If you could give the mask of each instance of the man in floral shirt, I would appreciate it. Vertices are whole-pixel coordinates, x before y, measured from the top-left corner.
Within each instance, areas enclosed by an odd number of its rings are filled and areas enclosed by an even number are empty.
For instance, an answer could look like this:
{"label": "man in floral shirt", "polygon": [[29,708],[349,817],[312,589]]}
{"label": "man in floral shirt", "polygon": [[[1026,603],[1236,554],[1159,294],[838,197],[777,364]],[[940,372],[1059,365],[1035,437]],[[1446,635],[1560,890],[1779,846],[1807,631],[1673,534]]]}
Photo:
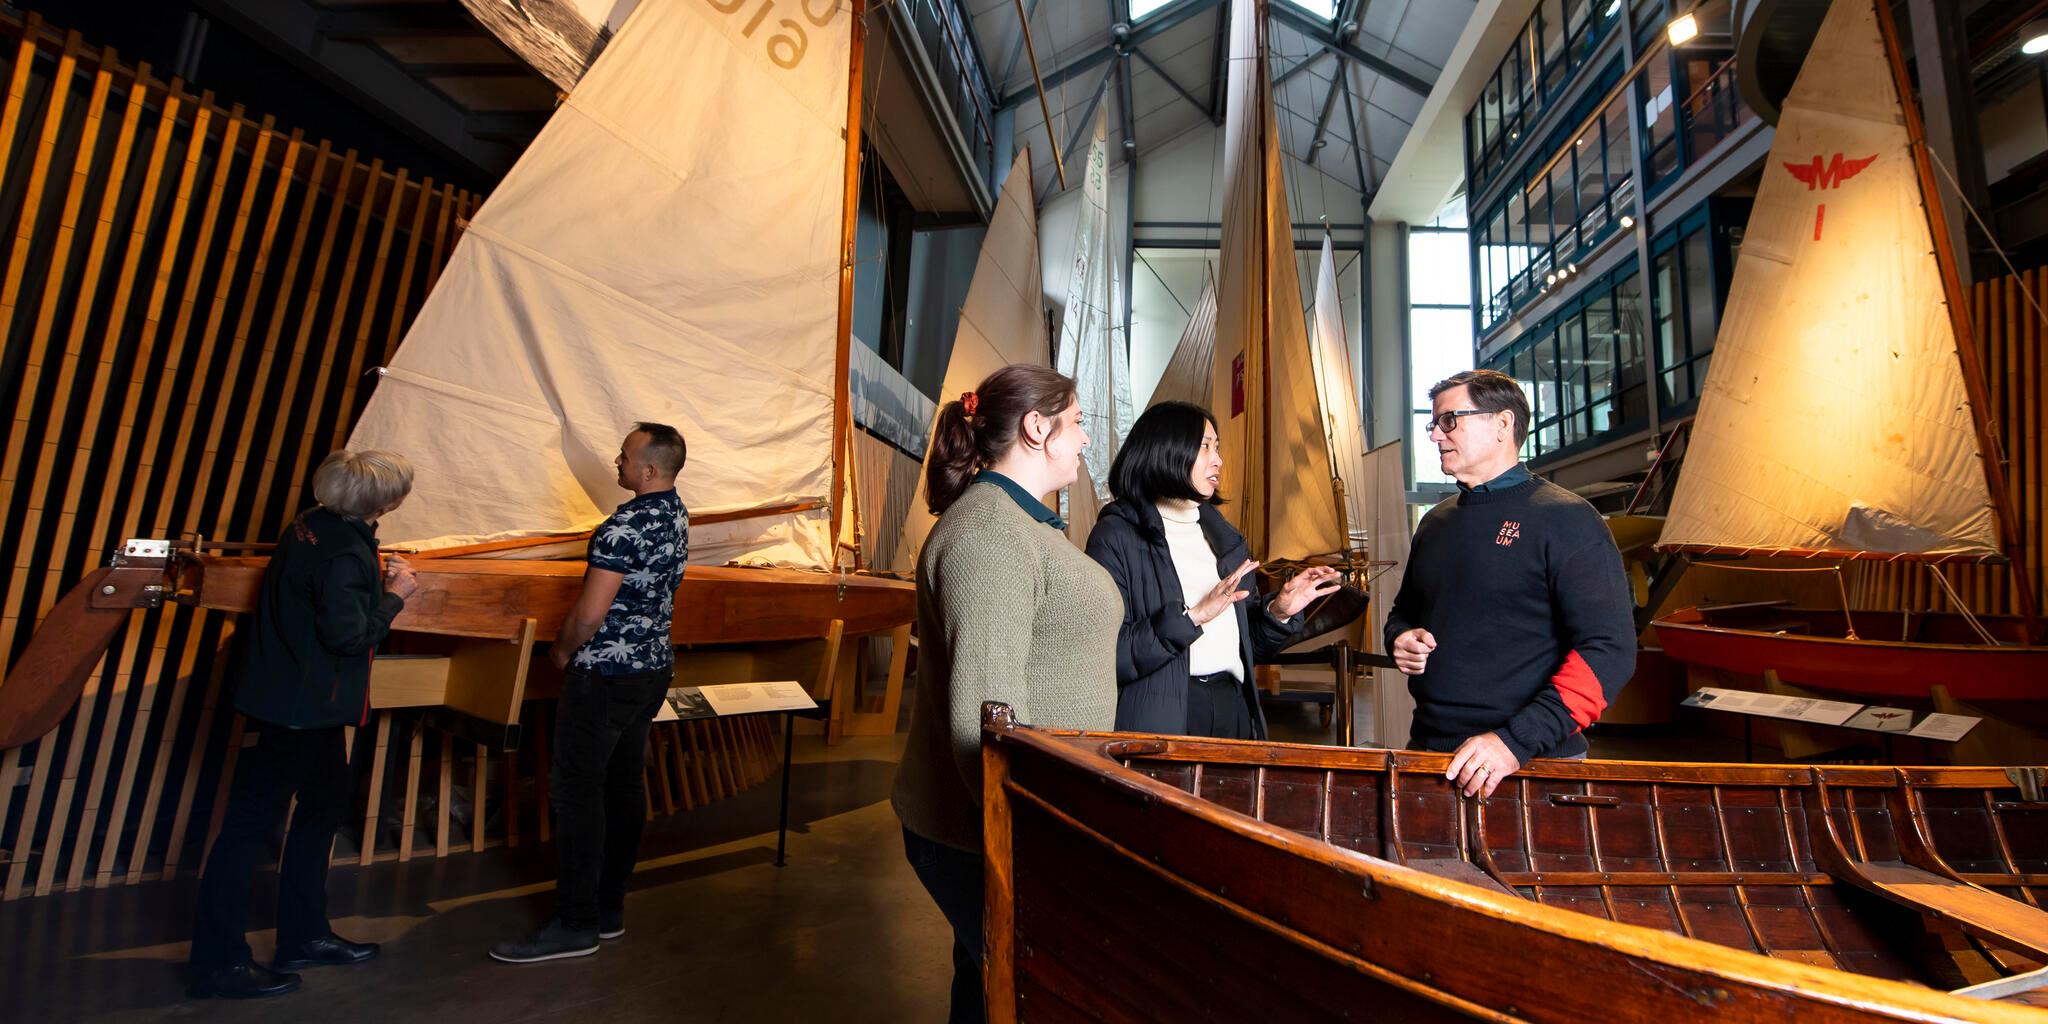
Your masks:
{"label": "man in floral shirt", "polygon": [[551,659],[565,674],[556,718],[550,793],[556,811],[559,870],[556,915],[529,937],[493,946],[492,958],[522,964],[595,953],[600,940],[622,936],[625,884],[636,858],[644,817],[644,752],[651,722],[673,680],[672,610],[688,549],[688,513],[675,490],[675,479],[687,459],[684,439],[672,426],[640,422],[624,441],[616,461],[619,485],[636,494],[593,532],[583,588],[551,647]]}

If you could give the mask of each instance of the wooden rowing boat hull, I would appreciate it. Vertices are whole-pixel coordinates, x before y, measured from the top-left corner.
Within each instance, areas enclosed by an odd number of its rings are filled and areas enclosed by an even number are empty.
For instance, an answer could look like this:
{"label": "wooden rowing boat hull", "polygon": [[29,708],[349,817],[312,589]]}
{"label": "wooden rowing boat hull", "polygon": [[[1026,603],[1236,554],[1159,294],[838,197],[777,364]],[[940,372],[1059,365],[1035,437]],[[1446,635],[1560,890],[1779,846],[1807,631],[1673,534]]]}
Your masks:
{"label": "wooden rowing boat hull", "polygon": [[[111,568],[96,570],[65,594],[47,615],[0,689],[0,751],[47,735],[75,705],[88,675],[135,609],[156,606],[164,597],[214,610],[244,613],[254,609],[268,557],[228,557],[179,551],[171,557],[122,557]],[[672,634],[677,645],[776,643],[827,637],[836,620],[847,637],[876,633],[904,626],[915,618],[915,585],[890,578],[771,568],[690,566],[677,592]],[[579,592],[585,565],[571,561],[423,558],[414,562],[420,587],[393,625],[397,632],[516,641],[525,645],[553,639]],[[507,698],[511,705],[483,717],[510,722],[516,719],[517,701]],[[504,688],[515,696],[521,685],[515,681]]]}
{"label": "wooden rowing boat hull", "polygon": [[1926,700],[1931,685],[1944,685],[1956,700],[1985,703],[2036,700],[2048,695],[2048,647],[2021,644],[2017,620],[1979,617],[1995,635],[2013,641],[2001,645],[1961,642],[1963,623],[1951,616],[1917,615],[1915,633],[1937,639],[1905,641],[1875,639],[1905,634],[1899,613],[1856,612],[1853,619],[1860,639],[1847,639],[1841,613],[1751,606],[1737,609],[1683,609],[1652,621],[1666,654],[1682,662],[1755,676],[1772,669],[1784,681],[1831,692],[1872,698]]}
{"label": "wooden rowing boat hull", "polygon": [[[2048,878],[2031,873],[2048,850],[2047,805],[2022,802],[2002,769],[1869,769],[1536,761],[1488,801],[1463,799],[1442,778],[1447,755],[1111,734],[1053,734],[1018,726],[994,705],[984,737],[987,987],[991,1020],[1524,1020],[1528,1021],[2039,1021],[2038,1011],[1938,992],[1969,979],[1938,977],[1931,959],[1953,954],[1928,939],[1966,931],[2017,971],[2048,957],[2048,914],[1985,888],[2038,901]],[[1915,836],[1931,834],[1949,861],[1925,855]],[[1945,918],[1915,909],[1913,900],[1954,912]]]}
{"label": "wooden rowing boat hull", "polygon": [[[690,566],[677,592],[672,632],[676,644],[754,643],[823,637],[834,619],[842,621],[847,636],[881,632],[914,619],[914,584],[889,578],[773,568]],[[413,562],[420,588],[393,624],[395,630],[442,635],[502,638],[517,636],[523,618],[537,620],[537,640],[552,640],[579,592],[585,565],[575,561],[465,559],[420,559]],[[196,591],[202,607],[238,612],[253,610],[267,557],[203,557]]]}

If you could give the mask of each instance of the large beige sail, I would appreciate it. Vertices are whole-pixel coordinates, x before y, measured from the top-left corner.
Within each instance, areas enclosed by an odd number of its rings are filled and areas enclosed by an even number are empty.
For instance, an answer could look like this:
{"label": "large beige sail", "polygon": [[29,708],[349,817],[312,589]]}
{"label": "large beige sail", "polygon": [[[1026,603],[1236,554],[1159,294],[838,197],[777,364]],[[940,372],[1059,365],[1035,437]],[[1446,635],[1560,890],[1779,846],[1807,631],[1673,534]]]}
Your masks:
{"label": "large beige sail", "polygon": [[410,456],[418,470],[413,495],[384,523],[384,536],[423,549],[589,528],[625,498],[611,464],[621,437],[636,419],[673,423],[685,433],[691,454],[679,484],[696,515],[769,508],[782,512],[693,528],[692,561],[751,560],[830,566],[837,317],[851,16],[837,4],[812,5],[763,25],[741,8],[699,3],[641,3],[473,220],[351,437],[351,446],[393,448]]}
{"label": "large beige sail", "polygon": [[1205,264],[1203,289],[1179,340],[1151,394],[1147,408],[1165,401],[1178,400],[1206,406],[1212,401],[1212,383],[1217,312],[1217,301],[1214,275]]}
{"label": "large beige sail", "polygon": [[1900,102],[1871,4],[1838,1],[1829,12],[1787,100],[1750,219],[1661,548],[1873,552],[1930,557],[1985,557],[1998,553],[1996,510],[1988,486]]}
{"label": "large beige sail", "polygon": [[[1049,367],[1052,355],[1045,325],[1037,217],[1027,148],[1019,151],[1005,180],[981,248],[961,313],[939,400],[941,406],[976,387],[983,378],[1006,365],[1020,362]],[[935,520],[929,512],[923,476],[920,472],[917,493],[903,524],[903,541],[897,549],[904,568],[913,568]]]}
{"label": "large beige sail", "polygon": [[1232,0],[1228,113],[1225,129],[1225,202],[1222,223],[1215,358],[1212,374],[1212,410],[1218,418],[1225,465],[1222,493],[1231,500],[1224,510],[1249,541],[1254,558],[1296,559],[1344,550],[1346,543],[1331,485],[1331,471],[1303,312],[1264,35],[1265,0]]}
{"label": "large beige sail", "polygon": [[1312,307],[1312,353],[1330,460],[1344,491],[1344,513],[1351,546],[1358,547],[1370,515],[1362,412],[1352,374],[1348,341],[1343,321],[1332,240],[1327,231],[1321,249]]}

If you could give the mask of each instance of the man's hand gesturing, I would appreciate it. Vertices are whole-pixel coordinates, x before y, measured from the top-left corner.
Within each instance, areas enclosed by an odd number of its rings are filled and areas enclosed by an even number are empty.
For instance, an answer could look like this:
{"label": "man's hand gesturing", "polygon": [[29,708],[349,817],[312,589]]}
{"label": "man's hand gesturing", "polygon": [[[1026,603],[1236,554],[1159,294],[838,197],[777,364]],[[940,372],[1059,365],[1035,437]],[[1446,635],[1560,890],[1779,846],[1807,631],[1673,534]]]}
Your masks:
{"label": "man's hand gesturing", "polygon": [[1400,671],[1411,676],[1420,675],[1425,671],[1427,659],[1437,644],[1432,634],[1421,628],[1413,628],[1400,634],[1395,638],[1392,649],[1393,659]]}

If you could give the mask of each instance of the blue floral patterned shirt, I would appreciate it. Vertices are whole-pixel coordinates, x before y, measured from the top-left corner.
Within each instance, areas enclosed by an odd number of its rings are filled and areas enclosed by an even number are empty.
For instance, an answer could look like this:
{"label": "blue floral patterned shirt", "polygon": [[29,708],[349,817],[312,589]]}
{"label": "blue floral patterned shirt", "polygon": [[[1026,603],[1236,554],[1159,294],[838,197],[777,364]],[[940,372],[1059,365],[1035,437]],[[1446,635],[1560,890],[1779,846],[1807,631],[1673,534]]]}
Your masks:
{"label": "blue floral patterned shirt", "polygon": [[664,670],[673,667],[671,628],[675,592],[683,577],[688,547],[688,512],[675,490],[670,489],[638,496],[623,504],[594,531],[588,551],[588,565],[621,573],[624,578],[600,628],[573,656],[572,668],[609,676]]}

